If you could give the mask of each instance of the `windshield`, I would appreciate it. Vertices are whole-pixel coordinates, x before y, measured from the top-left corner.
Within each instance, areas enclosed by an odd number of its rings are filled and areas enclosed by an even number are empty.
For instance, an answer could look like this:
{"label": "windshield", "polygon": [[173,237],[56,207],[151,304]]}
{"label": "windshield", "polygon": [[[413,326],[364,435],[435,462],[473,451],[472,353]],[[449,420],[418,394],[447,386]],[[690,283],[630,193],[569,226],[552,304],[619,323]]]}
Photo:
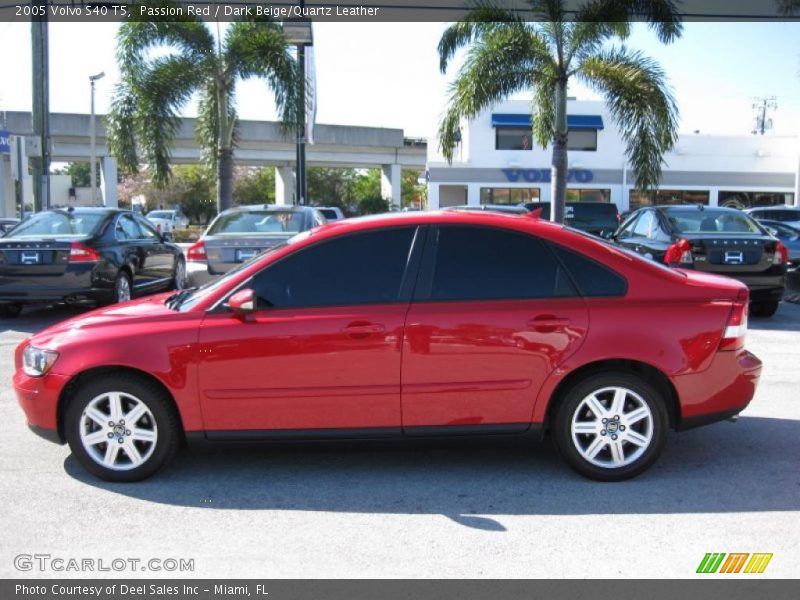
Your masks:
{"label": "windshield", "polygon": [[290,211],[276,211],[244,211],[225,214],[218,217],[211,226],[207,234],[211,236],[228,235],[238,235],[252,233],[296,233],[303,230],[304,214],[300,212]]}
{"label": "windshield", "polygon": [[664,213],[675,231],[687,234],[698,233],[761,234],[762,230],[755,221],[744,213],[724,210],[705,209],[705,210],[689,209],[685,210],[671,210]]}
{"label": "windshield", "polygon": [[6,237],[26,237],[47,238],[84,237],[93,233],[105,216],[103,213],[70,213],[57,211],[37,213],[19,224],[6,235]]}
{"label": "windshield", "polygon": [[145,216],[149,219],[152,218],[171,220],[173,216],[172,211],[152,211]]}

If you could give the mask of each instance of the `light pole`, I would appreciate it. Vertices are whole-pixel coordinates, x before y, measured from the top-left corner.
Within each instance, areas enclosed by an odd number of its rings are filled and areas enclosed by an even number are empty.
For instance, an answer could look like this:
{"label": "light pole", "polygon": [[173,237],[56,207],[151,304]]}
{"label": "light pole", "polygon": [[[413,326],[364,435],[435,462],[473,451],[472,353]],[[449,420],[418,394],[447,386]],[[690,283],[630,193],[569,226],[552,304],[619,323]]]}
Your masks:
{"label": "light pole", "polygon": [[299,19],[290,21],[283,21],[282,26],[284,35],[287,42],[296,46],[297,52],[298,74],[298,94],[297,98],[298,124],[296,144],[296,194],[295,203],[300,204],[307,204],[306,153],[306,75],[305,66],[306,46],[313,46],[313,34],[311,21],[307,19]]}
{"label": "light pole", "polygon": [[90,175],[91,200],[93,206],[97,204],[96,191],[96,142],[95,119],[95,82],[105,76],[104,71],[97,74],[89,76],[91,91],[90,126],[90,146],[91,150]]}

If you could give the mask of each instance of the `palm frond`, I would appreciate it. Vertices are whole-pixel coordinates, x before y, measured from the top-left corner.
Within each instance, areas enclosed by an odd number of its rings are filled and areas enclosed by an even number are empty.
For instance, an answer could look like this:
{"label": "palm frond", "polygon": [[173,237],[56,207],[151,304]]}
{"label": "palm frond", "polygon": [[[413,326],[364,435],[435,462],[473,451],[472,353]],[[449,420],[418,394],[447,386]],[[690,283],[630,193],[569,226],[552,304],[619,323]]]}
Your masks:
{"label": "palm frond", "polygon": [[528,31],[528,26],[517,13],[492,2],[474,2],[471,10],[466,14],[463,20],[450,26],[443,33],[438,46],[438,51],[440,59],[440,71],[444,74],[450,61],[459,49],[495,31],[509,29],[517,31]]}
{"label": "palm frond", "polygon": [[555,114],[556,110],[555,85],[555,73],[551,73],[549,77],[544,76],[535,81],[533,87],[533,95],[531,104],[532,124],[532,132],[534,141],[543,148],[553,141],[555,133]]}
{"label": "palm frond", "polygon": [[263,21],[244,21],[233,23],[228,29],[225,39],[224,53],[226,68],[232,79],[236,77],[247,79],[255,77],[264,78],[272,91],[278,112],[281,116],[283,132],[293,131],[299,122],[299,108],[297,100],[298,74],[296,63],[279,25],[275,22]]}
{"label": "palm frond", "polygon": [[530,88],[538,78],[555,72],[556,67],[545,40],[537,34],[518,28],[504,28],[484,32],[479,40],[472,44],[464,64],[450,87],[450,97],[447,111],[439,127],[440,148],[446,160],[451,161],[458,136],[458,130],[461,119],[471,119],[484,110],[516,92]]}
{"label": "palm frond", "polygon": [[662,43],[670,43],[682,35],[682,27],[680,15],[674,0],[591,0],[575,15],[575,20],[581,22],[606,23],[613,22],[620,23],[640,20],[647,22],[650,29],[654,30]]}
{"label": "palm frond", "polygon": [[579,79],[589,87],[602,94],[626,144],[626,152],[632,165],[638,188],[646,190],[655,187],[659,183],[664,154],[672,149],[677,138],[678,109],[664,73],[655,61],[637,52],[621,47],[604,51],[585,59],[577,72]]}
{"label": "palm frond", "polygon": [[108,133],[108,139],[110,152],[118,161],[121,168],[129,173],[136,174],[139,170],[139,163],[136,142],[136,128],[135,123],[136,119],[137,103],[135,97],[124,81],[116,86],[111,108],[106,118],[106,129]]}

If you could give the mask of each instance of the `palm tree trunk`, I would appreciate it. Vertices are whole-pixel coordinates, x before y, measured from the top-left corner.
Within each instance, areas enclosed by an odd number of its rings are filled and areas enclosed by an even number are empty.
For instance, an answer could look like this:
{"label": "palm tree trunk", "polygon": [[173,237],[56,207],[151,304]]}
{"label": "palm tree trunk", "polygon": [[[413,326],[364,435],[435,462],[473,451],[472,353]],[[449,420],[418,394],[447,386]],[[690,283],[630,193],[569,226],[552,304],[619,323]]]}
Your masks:
{"label": "palm tree trunk", "polygon": [[217,205],[220,212],[229,208],[232,202],[233,182],[233,150],[229,147],[220,147],[218,151],[217,162]]}
{"label": "palm tree trunk", "polygon": [[551,167],[551,220],[562,224],[564,219],[566,196],[568,167],[567,140],[568,133],[567,124],[567,81],[565,77],[557,81],[555,99],[556,103],[555,130]]}

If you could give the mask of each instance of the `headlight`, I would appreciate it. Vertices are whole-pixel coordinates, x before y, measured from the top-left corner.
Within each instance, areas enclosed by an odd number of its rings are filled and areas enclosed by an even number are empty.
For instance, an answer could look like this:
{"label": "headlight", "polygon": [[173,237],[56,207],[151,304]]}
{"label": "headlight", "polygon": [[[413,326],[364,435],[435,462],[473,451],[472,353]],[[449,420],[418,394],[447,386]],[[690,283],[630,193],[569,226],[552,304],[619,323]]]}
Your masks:
{"label": "headlight", "polygon": [[23,353],[23,370],[27,375],[37,377],[44,375],[52,366],[58,357],[58,353],[54,351],[40,349],[33,346],[27,346]]}

